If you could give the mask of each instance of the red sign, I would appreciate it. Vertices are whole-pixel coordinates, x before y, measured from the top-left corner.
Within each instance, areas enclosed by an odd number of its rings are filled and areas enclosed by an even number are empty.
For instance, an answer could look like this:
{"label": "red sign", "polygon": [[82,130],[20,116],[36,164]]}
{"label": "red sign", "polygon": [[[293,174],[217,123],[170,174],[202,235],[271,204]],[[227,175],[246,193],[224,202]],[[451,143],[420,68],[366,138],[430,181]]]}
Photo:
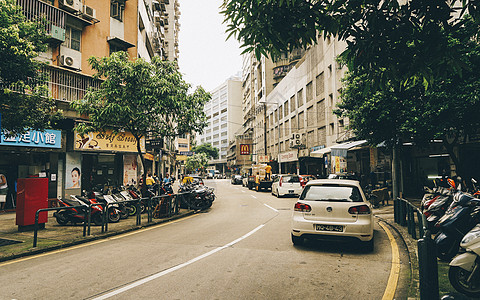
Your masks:
{"label": "red sign", "polygon": [[240,144],[240,155],[250,155],[250,145],[248,144]]}

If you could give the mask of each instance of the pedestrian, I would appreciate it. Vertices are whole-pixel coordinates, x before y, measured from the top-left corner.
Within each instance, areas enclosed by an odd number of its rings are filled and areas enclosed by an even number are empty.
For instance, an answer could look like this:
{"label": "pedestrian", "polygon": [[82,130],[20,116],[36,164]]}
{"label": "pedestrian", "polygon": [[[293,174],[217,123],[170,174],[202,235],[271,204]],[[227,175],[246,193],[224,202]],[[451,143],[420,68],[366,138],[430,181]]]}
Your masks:
{"label": "pedestrian", "polygon": [[266,178],[267,180],[271,180],[271,172],[272,168],[268,163],[267,166],[265,168],[266,174]]}
{"label": "pedestrian", "polygon": [[154,185],[155,183],[155,181],[151,174],[151,172],[148,172],[147,175],[146,179],[146,183],[147,187],[150,187]]}
{"label": "pedestrian", "polygon": [[6,177],[4,174],[0,173],[0,208],[2,211],[5,207],[8,190],[8,186]]}
{"label": "pedestrian", "polygon": [[165,178],[164,177],[163,182],[164,184],[168,184],[172,183],[172,181],[169,175],[169,173],[166,173]]}

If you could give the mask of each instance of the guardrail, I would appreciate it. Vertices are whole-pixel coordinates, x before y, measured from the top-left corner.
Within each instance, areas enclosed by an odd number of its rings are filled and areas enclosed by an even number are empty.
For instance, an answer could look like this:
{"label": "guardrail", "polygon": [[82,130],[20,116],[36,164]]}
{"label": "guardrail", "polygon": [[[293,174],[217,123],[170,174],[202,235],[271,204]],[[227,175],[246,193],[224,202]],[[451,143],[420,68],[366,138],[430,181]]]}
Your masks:
{"label": "guardrail", "polygon": [[172,217],[180,212],[180,204],[184,196],[190,193],[179,193],[177,194],[171,194],[120,201],[117,201],[113,203],[94,203],[76,206],[66,206],[40,209],[36,211],[35,216],[33,247],[37,246],[38,239],[39,219],[39,214],[43,212],[64,210],[70,208],[81,209],[86,216],[83,222],[83,236],[90,236],[92,206],[98,206],[102,208],[102,226],[101,233],[104,233],[108,231],[108,209],[123,203],[135,203],[136,207],[136,226],[141,226],[141,210],[140,205],[142,202],[148,204],[146,205],[147,213],[147,223],[152,223],[154,217],[158,218],[163,217]]}
{"label": "guardrail", "polygon": [[420,209],[405,199],[397,198],[394,202],[394,214],[395,222],[402,226],[406,226],[413,239],[417,239],[417,229],[418,229],[420,239],[417,240],[419,272],[419,277],[420,299],[439,299],[438,266],[437,262],[436,247],[435,243],[431,238],[431,234],[428,229],[425,215],[420,210]]}

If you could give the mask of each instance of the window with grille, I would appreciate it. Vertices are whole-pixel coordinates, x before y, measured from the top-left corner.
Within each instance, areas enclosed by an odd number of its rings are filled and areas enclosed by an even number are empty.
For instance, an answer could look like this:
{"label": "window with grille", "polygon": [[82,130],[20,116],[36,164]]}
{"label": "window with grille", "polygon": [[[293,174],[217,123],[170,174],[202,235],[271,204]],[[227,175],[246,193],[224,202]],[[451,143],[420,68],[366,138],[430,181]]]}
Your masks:
{"label": "window with grille", "polygon": [[77,51],[81,51],[81,30],[75,28],[67,25],[66,27],[65,38],[65,42],[62,44],[66,47]]}
{"label": "window with grille", "polygon": [[124,1],[114,0],[116,1],[111,1],[111,5],[110,16],[113,18],[118,20],[119,21],[123,22],[125,6],[125,2]]}

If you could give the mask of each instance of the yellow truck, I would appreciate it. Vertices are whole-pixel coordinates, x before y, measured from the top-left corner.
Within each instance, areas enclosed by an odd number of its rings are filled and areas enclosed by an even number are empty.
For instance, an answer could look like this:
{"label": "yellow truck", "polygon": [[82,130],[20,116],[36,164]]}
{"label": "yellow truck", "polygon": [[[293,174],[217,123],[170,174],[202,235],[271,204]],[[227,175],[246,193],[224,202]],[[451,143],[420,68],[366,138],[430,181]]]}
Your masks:
{"label": "yellow truck", "polygon": [[[256,165],[252,165],[251,171],[248,180],[248,188],[250,189],[254,189],[257,191],[259,191],[263,189],[267,190],[271,190],[273,181],[271,177],[271,172],[267,177],[267,169],[272,169],[266,164],[258,164]],[[257,174],[258,176],[258,181],[257,178]]]}

